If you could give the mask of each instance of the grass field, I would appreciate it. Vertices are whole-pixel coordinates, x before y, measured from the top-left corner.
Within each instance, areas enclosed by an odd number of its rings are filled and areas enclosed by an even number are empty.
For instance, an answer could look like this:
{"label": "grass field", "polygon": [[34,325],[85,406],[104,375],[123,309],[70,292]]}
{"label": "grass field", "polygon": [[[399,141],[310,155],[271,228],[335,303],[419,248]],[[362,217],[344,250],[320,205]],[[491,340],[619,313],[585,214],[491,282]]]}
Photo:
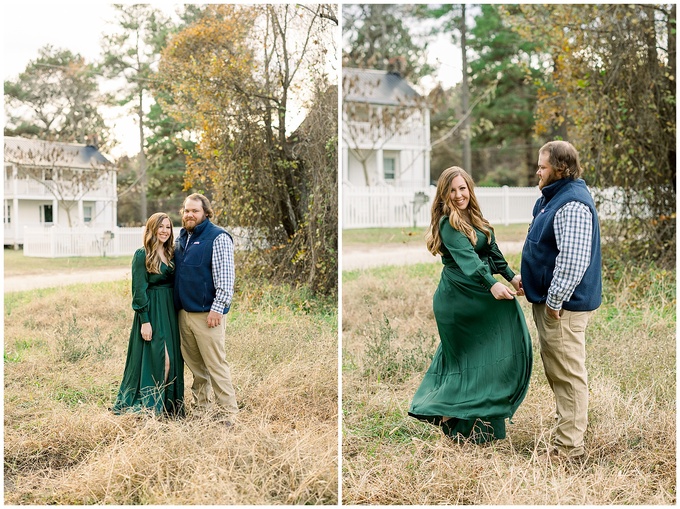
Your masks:
{"label": "grass field", "polygon": [[[388,267],[343,273],[342,353],[343,417],[343,504],[497,505],[618,504],[676,504],[676,416],[675,273],[648,268],[606,271],[605,302],[592,318],[587,330],[587,362],[590,392],[589,423],[586,439],[587,458],[584,463],[550,464],[538,456],[549,447],[553,425],[554,400],[543,371],[530,309],[525,299],[520,298],[534,344],[534,366],[529,392],[507,429],[508,438],[485,446],[456,444],[435,427],[408,417],[407,409],[439,341],[431,303],[441,269],[435,263],[399,267]],[[519,256],[508,256],[511,267],[519,268]]]}
{"label": "grass field", "polygon": [[[129,282],[83,285],[5,294],[4,391],[4,498],[5,504],[82,504],[225,505],[338,504],[337,302],[319,301],[303,291],[281,287],[261,286],[240,282],[227,322],[227,354],[241,410],[235,428],[227,429],[206,417],[179,421],[114,415],[107,409],[113,404],[122,376],[132,315]],[[186,397],[190,399],[191,373],[185,368]]]}
{"label": "grass field", "polygon": [[106,269],[120,267],[129,267],[131,262],[132,256],[107,257],[79,257],[57,258],[45,258],[25,257],[22,250],[4,249],[4,276],[38,275],[64,271]]}
{"label": "grass field", "polygon": [[[342,231],[342,239],[343,247],[354,247],[361,246],[370,247],[380,244],[384,245],[397,244],[420,244],[425,246],[425,238],[426,228],[382,228],[350,229]],[[521,241],[526,235],[528,224],[514,224],[512,225],[494,225],[495,234],[498,241]]]}

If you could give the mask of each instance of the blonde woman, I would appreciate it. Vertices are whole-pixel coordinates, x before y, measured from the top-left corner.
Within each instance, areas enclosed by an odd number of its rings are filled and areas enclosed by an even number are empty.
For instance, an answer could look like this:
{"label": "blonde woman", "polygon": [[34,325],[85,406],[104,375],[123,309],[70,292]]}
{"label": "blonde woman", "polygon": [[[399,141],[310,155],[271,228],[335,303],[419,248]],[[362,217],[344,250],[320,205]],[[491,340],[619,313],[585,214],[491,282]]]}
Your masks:
{"label": "blonde woman", "polygon": [[[434,255],[440,254],[444,265],[439,284],[433,299],[434,313],[441,340],[433,358],[432,363],[414,397],[409,410],[410,416],[441,426],[444,432],[453,438],[470,440],[479,443],[505,438],[505,419],[511,417],[525,396],[530,378],[532,362],[531,341],[523,314],[515,296],[523,294],[521,278],[511,270],[496,244],[493,228],[482,214],[474,192],[474,184],[469,174],[459,167],[452,167],[444,171],[438,181],[436,198],[432,206],[431,225],[426,238],[428,250]],[[493,274],[499,274],[514,286],[514,290],[494,278]]]}
{"label": "blonde woman", "polygon": [[132,260],[132,307],[135,312],[128,346],[126,364],[119,392],[113,408],[114,413],[150,411],[158,415],[184,416],[183,398],[184,394],[183,364],[177,318],[173,300],[174,276],[174,238],[171,220],[166,213],[155,213],[148,220],[144,231],[143,248],[136,250]]}

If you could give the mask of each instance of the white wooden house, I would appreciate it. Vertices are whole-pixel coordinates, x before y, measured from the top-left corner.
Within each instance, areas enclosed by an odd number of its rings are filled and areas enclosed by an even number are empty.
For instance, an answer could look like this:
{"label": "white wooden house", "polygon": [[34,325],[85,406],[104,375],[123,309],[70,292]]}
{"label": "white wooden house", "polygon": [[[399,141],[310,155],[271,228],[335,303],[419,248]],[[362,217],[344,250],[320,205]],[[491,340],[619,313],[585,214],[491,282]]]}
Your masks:
{"label": "white wooden house", "polygon": [[87,227],[103,231],[113,231],[116,226],[117,210],[117,178],[115,166],[94,146],[36,140],[14,137],[4,137],[4,245],[17,247],[24,244],[24,229],[49,226],[69,228]]}
{"label": "white wooden house", "polygon": [[349,68],[343,69],[343,81],[342,180],[345,185],[364,186],[389,185],[396,187],[426,187],[430,185],[430,113],[425,101],[401,75],[394,72]]}

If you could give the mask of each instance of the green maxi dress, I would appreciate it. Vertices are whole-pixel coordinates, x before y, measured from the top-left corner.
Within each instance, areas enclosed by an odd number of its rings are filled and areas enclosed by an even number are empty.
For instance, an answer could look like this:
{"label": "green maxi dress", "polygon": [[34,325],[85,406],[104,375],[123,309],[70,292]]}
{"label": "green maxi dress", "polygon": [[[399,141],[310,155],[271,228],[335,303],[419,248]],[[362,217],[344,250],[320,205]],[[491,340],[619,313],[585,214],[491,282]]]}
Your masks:
{"label": "green maxi dress", "polygon": [[[477,242],[474,248],[466,236],[452,227],[445,216],[440,222],[443,267],[440,282],[433,298],[434,313],[441,340],[430,367],[415,394],[408,413],[412,417],[442,426],[444,432],[454,438],[459,434],[478,443],[505,438],[505,419],[512,416],[526,395],[532,368],[532,345],[522,310],[517,300],[496,300],[489,290],[496,281],[492,274],[497,273],[509,281],[515,276],[496,244],[493,234],[490,244],[482,231],[476,230]],[[452,418],[442,423],[442,415]]]}
{"label": "green maxi dress", "polygon": [[[117,398],[112,411],[116,413],[151,411],[158,415],[162,414],[179,417],[184,415],[184,366],[180,348],[180,340],[177,317],[173,300],[174,270],[161,262],[161,274],[148,273],[145,264],[145,250],[141,248],[135,252],[132,261],[132,307],[135,312],[129,339],[125,369]],[[141,335],[141,324],[150,321],[152,328],[152,341],[145,341]],[[167,384],[165,382],[165,352],[167,348],[170,364]]]}

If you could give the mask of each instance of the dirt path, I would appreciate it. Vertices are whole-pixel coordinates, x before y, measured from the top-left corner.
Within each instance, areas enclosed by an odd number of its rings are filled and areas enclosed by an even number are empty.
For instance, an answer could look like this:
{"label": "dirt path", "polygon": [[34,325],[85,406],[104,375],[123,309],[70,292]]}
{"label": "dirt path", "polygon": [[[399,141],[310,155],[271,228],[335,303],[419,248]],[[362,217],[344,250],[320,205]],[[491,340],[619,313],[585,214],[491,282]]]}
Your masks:
{"label": "dirt path", "polygon": [[[341,266],[343,271],[369,268],[384,265],[405,265],[419,263],[440,263],[440,256],[434,257],[421,245],[405,245],[396,244],[380,247],[355,246],[343,248]],[[33,275],[10,276],[4,277],[4,293],[63,286],[81,283],[105,282],[131,278],[129,266],[109,269],[72,271],[60,273]],[[503,254],[515,254],[521,252],[523,242],[497,242]]]}
{"label": "dirt path", "polygon": [[[420,245],[394,245],[378,247],[357,246],[343,247],[341,265],[343,271],[363,269],[385,265],[405,265],[419,263],[441,263],[440,257],[431,255],[424,246]],[[521,252],[523,242],[498,242],[499,249],[505,254],[516,254]]]}
{"label": "dirt path", "polygon": [[123,279],[130,279],[130,267],[121,267],[123,268],[90,270],[72,271],[60,273],[33,275],[9,276],[4,278],[4,293],[54,287],[65,286],[80,283],[88,283],[113,281]]}

